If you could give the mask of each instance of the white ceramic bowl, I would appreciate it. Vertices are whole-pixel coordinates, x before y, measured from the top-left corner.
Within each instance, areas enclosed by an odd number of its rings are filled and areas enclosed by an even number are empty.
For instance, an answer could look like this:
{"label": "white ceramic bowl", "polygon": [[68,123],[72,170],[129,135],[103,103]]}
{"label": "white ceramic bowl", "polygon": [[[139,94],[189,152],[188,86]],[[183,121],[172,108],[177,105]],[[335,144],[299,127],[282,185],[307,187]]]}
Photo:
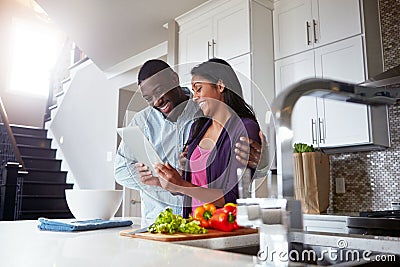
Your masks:
{"label": "white ceramic bowl", "polygon": [[81,220],[94,219],[98,219],[96,218],[107,220],[114,216],[118,209],[122,201],[123,191],[121,190],[108,190],[86,189],[65,189],[67,203],[70,210],[76,219]]}

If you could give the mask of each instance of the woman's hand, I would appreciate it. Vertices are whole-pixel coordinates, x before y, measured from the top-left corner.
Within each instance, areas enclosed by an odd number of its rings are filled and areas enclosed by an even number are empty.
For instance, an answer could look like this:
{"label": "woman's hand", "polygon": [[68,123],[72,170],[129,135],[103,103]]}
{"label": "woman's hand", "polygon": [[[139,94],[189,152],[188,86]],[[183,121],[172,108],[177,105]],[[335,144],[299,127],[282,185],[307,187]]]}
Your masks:
{"label": "woman's hand", "polygon": [[177,170],[175,169],[167,162],[165,165],[160,163],[155,163],[154,168],[158,175],[158,179],[161,186],[163,188],[171,192],[179,192],[179,188],[181,188],[184,180]]}
{"label": "woman's hand", "polygon": [[160,186],[161,188],[161,185],[158,178],[153,176],[152,171],[150,170],[148,166],[147,166],[142,163],[135,163],[135,166],[137,170],[140,177],[140,181],[144,184],[154,186]]}
{"label": "woman's hand", "polygon": [[223,206],[225,203],[224,194],[222,189],[209,188],[205,188],[191,183],[184,180],[177,170],[171,167],[169,163],[164,164],[160,163],[155,163],[154,168],[158,175],[158,178],[162,188],[169,191],[173,193],[180,193],[202,201],[206,203],[213,203],[218,206]]}
{"label": "woman's hand", "polygon": [[261,141],[261,145],[257,142],[249,138],[245,137],[240,137],[241,142],[235,143],[235,149],[236,159],[242,164],[254,169],[262,169],[266,167],[268,163],[268,151],[267,146],[268,146],[265,135],[260,130],[259,134]]}

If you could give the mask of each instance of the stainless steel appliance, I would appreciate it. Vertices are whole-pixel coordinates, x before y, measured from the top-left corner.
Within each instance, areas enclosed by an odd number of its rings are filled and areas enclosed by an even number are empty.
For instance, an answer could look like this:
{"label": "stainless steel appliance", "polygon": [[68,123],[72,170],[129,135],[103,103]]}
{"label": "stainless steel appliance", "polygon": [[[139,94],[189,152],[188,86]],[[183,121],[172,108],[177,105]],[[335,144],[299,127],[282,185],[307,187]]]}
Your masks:
{"label": "stainless steel appliance", "polygon": [[400,210],[384,210],[382,211],[375,211],[361,212],[359,217],[349,217],[347,220],[347,226],[350,234],[358,234],[380,236],[389,236],[400,237]]}

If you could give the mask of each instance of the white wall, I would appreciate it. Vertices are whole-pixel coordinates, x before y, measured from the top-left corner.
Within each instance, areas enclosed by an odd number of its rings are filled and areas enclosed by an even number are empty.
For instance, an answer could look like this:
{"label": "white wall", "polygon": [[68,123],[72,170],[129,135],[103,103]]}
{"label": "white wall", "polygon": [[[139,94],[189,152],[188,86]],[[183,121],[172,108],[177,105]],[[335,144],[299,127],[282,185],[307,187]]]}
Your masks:
{"label": "white wall", "polygon": [[47,101],[47,96],[30,96],[23,93],[12,93],[6,90],[2,92],[1,97],[5,107],[9,121],[12,124],[31,126],[42,128],[43,124]]}
{"label": "white wall", "polygon": [[[61,148],[66,161],[73,172],[76,187],[84,189],[114,189],[115,185],[114,178],[113,169],[116,147],[117,133],[116,135],[118,100],[118,90],[113,83],[106,78],[103,72],[100,71],[97,66],[92,63],[77,71],[72,80],[69,89],[65,94],[61,105],[50,125],[50,128],[55,138],[52,142],[58,142]],[[111,153],[111,159],[107,160],[107,153]],[[61,136],[64,142],[60,143]]]}

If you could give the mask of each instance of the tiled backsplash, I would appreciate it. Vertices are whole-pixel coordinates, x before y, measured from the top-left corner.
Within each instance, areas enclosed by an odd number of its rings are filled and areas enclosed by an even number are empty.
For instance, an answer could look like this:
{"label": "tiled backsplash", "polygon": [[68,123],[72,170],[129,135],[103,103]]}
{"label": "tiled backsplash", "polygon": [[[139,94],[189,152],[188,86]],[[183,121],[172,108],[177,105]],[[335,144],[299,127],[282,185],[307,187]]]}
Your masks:
{"label": "tiled backsplash", "polygon": [[[330,156],[332,181],[331,182],[332,189],[330,211],[337,212],[368,210],[374,210],[391,209],[390,203],[393,201],[400,201],[400,105],[389,106],[389,120],[390,126],[391,148],[382,151],[364,152],[344,154],[336,154]],[[382,32],[385,71],[400,64],[400,0],[379,0]],[[345,178],[346,194],[335,194],[335,178]]]}

